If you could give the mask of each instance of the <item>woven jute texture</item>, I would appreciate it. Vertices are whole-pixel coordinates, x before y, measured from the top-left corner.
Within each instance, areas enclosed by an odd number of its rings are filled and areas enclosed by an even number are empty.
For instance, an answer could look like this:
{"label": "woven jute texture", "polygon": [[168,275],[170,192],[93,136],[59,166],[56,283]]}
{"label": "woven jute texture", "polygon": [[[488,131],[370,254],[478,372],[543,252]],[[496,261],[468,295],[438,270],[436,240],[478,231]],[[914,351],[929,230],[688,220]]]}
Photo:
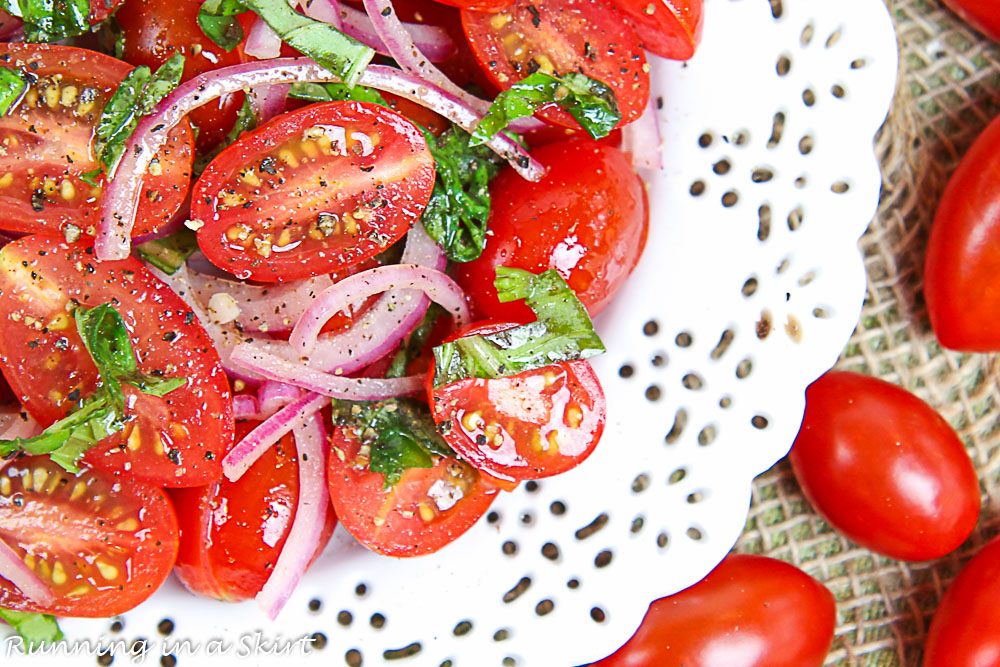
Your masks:
{"label": "woven jute texture", "polygon": [[961,355],[940,348],[931,332],[923,297],[923,260],[928,234],[939,196],[962,155],[986,124],[1000,112],[1000,47],[971,28],[936,0],[887,0],[895,20],[901,58],[899,85],[891,113],[875,142],[883,171],[883,189],[878,214],[859,243],[867,268],[868,288],[860,321],[839,362],[839,367],[876,375],[912,391],[942,413],[959,432],[979,473],[983,497],[981,517],[974,533],[958,551],[938,561],[917,564],[897,562],[853,545],[824,522],[805,500],[786,460],[757,478],[747,528],[736,548],[740,552],[760,553],[792,562],[828,586],[838,601],[838,629],[827,665],[919,666],[925,634],[942,593],[969,557],[1000,531],[1000,355]]}

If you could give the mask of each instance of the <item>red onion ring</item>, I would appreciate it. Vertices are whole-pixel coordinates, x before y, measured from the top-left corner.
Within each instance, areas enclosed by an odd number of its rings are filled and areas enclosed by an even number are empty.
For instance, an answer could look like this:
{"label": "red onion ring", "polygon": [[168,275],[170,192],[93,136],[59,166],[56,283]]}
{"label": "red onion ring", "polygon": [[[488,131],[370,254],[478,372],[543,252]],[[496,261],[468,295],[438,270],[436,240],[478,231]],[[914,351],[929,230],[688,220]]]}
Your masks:
{"label": "red onion ring", "polygon": [[[27,412],[23,411],[20,405],[0,406],[0,440],[9,440],[32,437],[40,433],[42,429]],[[0,465],[0,470],[4,466]]]}
{"label": "red onion ring", "polygon": [[302,423],[293,426],[298,463],[299,485],[296,512],[284,546],[267,581],[255,598],[258,604],[271,620],[275,619],[289,598],[317,549],[330,507],[330,501],[326,478],[325,451],[326,435],[320,415],[313,413]]}
{"label": "red onion ring", "polygon": [[234,418],[237,420],[245,420],[249,419],[253,420],[262,419],[257,399],[253,396],[248,394],[238,394],[233,396],[233,406]]}
{"label": "red onion ring", "polygon": [[290,84],[279,84],[267,86],[260,86],[250,90],[249,100],[257,125],[265,123],[284,111],[290,89]]}
{"label": "red onion ring", "polygon": [[[96,258],[100,261],[122,259],[129,254],[131,247],[130,237],[143,178],[153,158],[164,145],[169,131],[191,111],[223,95],[258,86],[308,81],[317,82],[340,82],[339,78],[307,58],[281,58],[273,60],[243,63],[200,74],[182,84],[158,104],[152,113],[142,118],[127,143],[114,177],[106,186],[101,202],[95,249]],[[480,118],[479,114],[455,97],[417,78],[390,67],[371,65],[361,75],[358,84],[385,90],[428,107],[469,131],[474,129]],[[546,170],[518,144],[503,133],[499,133],[487,145],[510,162],[512,167],[529,180],[540,180]]]}
{"label": "red onion ring", "polygon": [[261,413],[269,416],[275,413],[280,409],[298,399],[302,393],[300,389],[291,385],[271,381],[267,381],[261,385],[258,391],[258,403]]}
{"label": "red onion ring", "polygon": [[5,41],[14,41],[13,39],[20,31],[23,38],[23,24],[22,20],[4,11],[0,11],[0,40]]}
{"label": "red onion ring", "polygon": [[[272,59],[280,56],[282,41],[280,37],[259,15],[252,25],[244,47],[244,52],[248,55],[260,59]],[[298,6],[296,2],[293,6]]]}
{"label": "red onion ring", "polygon": [[413,264],[400,264],[372,268],[349,277],[324,290],[306,310],[293,329],[288,343],[305,357],[314,350],[321,329],[333,315],[360,299],[395,289],[419,289],[444,308],[456,318],[456,327],[469,323],[470,317],[468,305],[463,291],[453,280],[443,273]]}
{"label": "red onion ring", "polygon": [[330,402],[328,397],[313,393],[307,393],[289,404],[264,421],[249,433],[229,451],[222,461],[224,475],[231,481],[236,481],[257,461],[261,454],[292,430],[293,426],[301,423]]}
{"label": "red onion ring", "polygon": [[344,28],[342,20],[342,10],[337,0],[305,0],[303,7],[303,13],[310,18],[329,24],[344,33]]}
{"label": "red onion ring", "polygon": [[8,581],[21,591],[29,600],[43,606],[52,604],[56,597],[45,582],[28,567],[15,550],[0,538],[0,577]]}
{"label": "red onion ring", "polygon": [[662,169],[662,139],[660,131],[656,106],[656,100],[651,96],[642,114],[637,120],[622,128],[622,151],[631,154],[634,166],[638,168],[653,169]]}
{"label": "red onion ring", "polygon": [[[419,23],[401,22],[400,25],[407,34],[407,38],[422,55],[433,62],[439,62],[446,59],[456,51],[455,44],[446,30],[438,26]],[[389,48],[379,35],[367,13],[348,6],[341,6],[338,15],[342,22],[342,31],[353,38],[373,48],[382,55],[391,55]],[[335,0],[314,0],[313,5],[330,3]]]}

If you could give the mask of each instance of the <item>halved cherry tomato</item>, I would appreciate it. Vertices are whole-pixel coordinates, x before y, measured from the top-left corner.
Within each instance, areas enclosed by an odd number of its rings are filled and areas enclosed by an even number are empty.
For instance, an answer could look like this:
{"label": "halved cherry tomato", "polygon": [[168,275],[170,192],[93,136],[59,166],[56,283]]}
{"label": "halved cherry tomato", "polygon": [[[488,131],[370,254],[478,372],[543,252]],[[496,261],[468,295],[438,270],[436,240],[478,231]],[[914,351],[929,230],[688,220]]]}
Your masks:
{"label": "halved cherry tomato", "polygon": [[944,0],[945,4],[961,16],[972,25],[995,40],[1000,41],[1000,7],[995,0]]}
{"label": "halved cherry tomato", "polygon": [[464,9],[485,12],[496,12],[505,8],[510,5],[512,0],[436,0],[447,5]]}
{"label": "halved cherry tomato", "polygon": [[418,128],[399,114],[376,104],[346,101],[316,104],[279,117],[241,138],[212,161],[194,187],[191,216],[205,224],[198,230],[198,243],[208,260],[240,278],[272,282],[296,279],[345,269],[381,252],[404,235],[421,214],[430,197],[435,177],[434,161]]}
{"label": "halved cherry tomato", "polygon": [[369,471],[367,456],[361,456],[361,441],[348,427],[334,425],[328,464],[328,482],[334,510],[343,527],[362,544],[374,551],[388,556],[405,557],[424,555],[438,550],[464,533],[486,512],[499,490],[484,479],[474,467],[455,458],[437,456],[433,468],[409,468],[403,474],[399,482],[388,489],[384,488],[384,474]]}
{"label": "halved cherry tomato", "polygon": [[[85,183],[80,176],[97,169],[90,146],[92,134],[105,104],[120,82],[133,68],[124,62],[100,53],[64,46],[38,44],[0,43],[0,64],[22,70],[29,78],[36,77],[19,103],[0,122],[0,140],[4,147],[0,160],[0,228],[25,233],[63,233],[66,225],[73,225],[85,234],[93,235],[103,188]],[[133,236],[147,234],[169,221],[184,202],[189,188],[192,158],[192,133],[184,123],[171,131],[166,146],[154,161],[154,166],[144,180]]]}
{"label": "halved cherry tomato", "polygon": [[[206,36],[197,23],[197,17],[202,0],[126,0],[116,14],[116,18],[125,36],[123,58],[135,66],[144,65],[154,70],[177,52],[185,57],[183,82],[198,74],[242,62],[246,59],[241,44],[228,53],[219,47]],[[244,99],[243,92],[224,96],[190,113],[190,121],[198,128],[197,146],[200,151],[210,150],[219,144],[233,126]]]}
{"label": "halved cherry tomato", "polygon": [[941,416],[913,394],[877,378],[856,373],[831,370],[807,388],[805,417],[789,456],[792,465],[805,494],[831,524],[850,539],[874,551],[902,560],[923,561],[941,557],[958,547],[971,534],[980,513],[980,489],[976,472],[957,434]]}
{"label": "halved cherry tomato", "polygon": [[[262,455],[236,483],[225,479],[204,487],[173,490],[170,494],[179,514],[180,544],[175,573],[191,592],[221,600],[236,601],[253,598],[266,582],[287,538],[296,513],[299,490],[298,464],[293,436],[288,434]],[[327,521],[313,559],[322,552],[337,523],[333,513],[327,513]],[[241,438],[257,426],[259,422],[239,422],[236,437]]]}
{"label": "halved cherry tomato", "polygon": [[221,475],[221,460],[233,442],[233,414],[228,382],[211,339],[182,300],[133,258],[112,262],[95,262],[92,248],[80,243],[70,245],[51,237],[29,235],[0,249],[0,368],[28,412],[43,426],[64,417],[75,403],[96,391],[98,372],[78,334],[71,311],[75,305],[96,306],[111,302],[130,331],[139,371],[189,379],[187,384],[160,398],[125,385],[127,414],[137,417],[122,430],[87,451],[84,460],[95,467],[166,486],[194,486],[216,481]]}
{"label": "halved cherry tomato", "polygon": [[42,606],[26,599],[15,586],[0,577],[0,608],[81,617],[108,617],[131,609],[154,593],[169,574],[178,549],[178,533],[175,512],[162,489],[125,478],[117,478],[96,470],[84,470],[74,476],[45,457],[29,457],[13,461],[0,472],[0,538],[19,555],[51,589],[57,599],[50,605]]}
{"label": "halved cherry tomato", "polygon": [[792,565],[772,558],[738,554],[729,556],[702,581],[679,593],[653,602],[640,627],[625,645],[609,657],[594,663],[594,667],[820,667],[825,660],[833,639],[836,620],[836,609],[833,596],[823,585]]}
{"label": "halved cherry tomato", "polygon": [[642,42],[643,47],[655,54],[666,58],[678,60],[688,60],[693,56],[701,38],[704,22],[704,0],[616,0],[617,5],[625,15]]}
{"label": "halved cherry tomato", "polygon": [[504,169],[490,185],[492,206],[488,223],[491,233],[481,258],[455,266],[455,278],[468,294],[476,317],[528,321],[534,317],[522,302],[498,303],[493,283],[498,265],[520,268],[536,273],[556,268],[593,316],[606,306],[622,286],[636,264],[645,244],[648,218],[644,187],[626,155],[617,149],[589,140],[571,140],[544,146],[532,152],[550,169],[547,176],[537,184],[527,181],[508,168]]}
{"label": "halved cherry tomato", "polygon": [[[577,70],[612,87],[622,116],[619,127],[632,122],[642,114],[648,100],[650,88],[645,55],[638,38],[615,7],[601,0],[519,0],[497,14],[462,10],[463,27],[477,61],[496,86],[503,90],[535,71],[540,70],[561,74]],[[540,118],[576,129],[579,125],[567,112],[553,104],[539,110]]]}

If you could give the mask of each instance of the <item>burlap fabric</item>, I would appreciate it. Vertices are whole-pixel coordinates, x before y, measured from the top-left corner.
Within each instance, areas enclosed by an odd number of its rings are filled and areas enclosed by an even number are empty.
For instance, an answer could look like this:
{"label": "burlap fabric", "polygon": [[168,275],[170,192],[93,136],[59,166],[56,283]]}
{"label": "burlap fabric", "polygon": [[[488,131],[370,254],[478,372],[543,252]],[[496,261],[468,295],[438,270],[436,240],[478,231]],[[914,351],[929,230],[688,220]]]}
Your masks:
{"label": "burlap fabric", "polygon": [[785,460],[755,480],[750,518],[736,550],[788,560],[826,584],[838,600],[838,629],[827,665],[919,666],[924,637],[941,595],[968,558],[1000,531],[1000,388],[997,381],[998,355],[962,355],[941,349],[931,332],[922,293],[924,251],[937,200],[959,159],[986,124],[1000,112],[1000,47],[971,28],[935,0],[887,0],[895,21],[901,56],[899,85],[891,113],[875,144],[882,162],[883,188],[878,214],[859,244],[867,267],[868,289],[861,319],[840,360],[838,367],[873,374],[909,389],[940,411],[959,432],[979,473],[983,495],[982,513],[976,531],[959,550],[944,559],[922,564],[903,563],[875,555],[841,537],[815,513],[804,498]]}

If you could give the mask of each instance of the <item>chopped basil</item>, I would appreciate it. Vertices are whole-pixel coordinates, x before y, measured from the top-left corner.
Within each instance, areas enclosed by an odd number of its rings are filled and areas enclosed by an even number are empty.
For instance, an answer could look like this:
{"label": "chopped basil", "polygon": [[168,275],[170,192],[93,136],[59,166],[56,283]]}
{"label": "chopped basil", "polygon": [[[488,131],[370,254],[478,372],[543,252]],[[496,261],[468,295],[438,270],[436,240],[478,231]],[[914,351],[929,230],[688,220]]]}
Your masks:
{"label": "chopped basil", "polygon": [[441,306],[432,302],[428,308],[420,324],[410,334],[405,344],[395,354],[385,375],[389,378],[401,377],[405,376],[407,367],[411,362],[420,357],[435,326],[440,317],[446,312]]}
{"label": "chopped basil", "polygon": [[0,66],[0,116],[5,115],[10,111],[12,107],[18,103],[27,89],[28,84],[21,72],[17,69]]}
{"label": "chopped basil", "polygon": [[456,456],[436,430],[435,424],[426,405],[417,400],[405,398],[395,398],[378,401],[362,401],[332,400],[334,425],[353,430],[355,435],[361,439],[362,444],[369,447],[369,470],[385,474],[383,488],[388,488],[398,483],[407,468],[429,468],[434,466],[434,456]]}
{"label": "chopped basil", "polygon": [[228,52],[233,50],[244,39],[244,30],[235,15],[248,11],[245,5],[238,0],[206,0],[200,7],[197,17],[197,23],[205,35],[221,48]]}
{"label": "chopped basil", "polygon": [[198,248],[196,233],[185,227],[175,233],[165,237],[137,245],[136,249],[141,259],[151,264],[168,275],[173,275]]}
{"label": "chopped basil", "polygon": [[[238,111],[235,123],[224,139],[210,151],[197,155],[194,161],[193,169],[194,175],[199,176],[213,159],[225,148],[238,140],[241,135],[256,128],[257,124],[257,119],[248,95],[246,95],[240,109]],[[175,268],[168,272],[172,273],[177,269]]]}
{"label": "chopped basil", "polygon": [[589,358],[603,353],[606,349],[595,331],[586,309],[556,270],[549,270],[537,275],[518,269],[498,267],[495,283],[499,301],[506,302],[522,299],[536,315],[536,321],[493,334],[466,336],[434,348],[435,362],[435,386],[439,387],[467,378],[494,378],[508,376],[560,362]]}
{"label": "chopped basil", "polygon": [[388,107],[391,107],[381,94],[375,89],[362,86],[350,87],[344,84],[332,83],[292,83],[288,96],[312,102],[325,102],[347,100],[369,102]]}
{"label": "chopped basil", "polygon": [[0,440],[0,456],[9,456],[19,452],[35,455],[48,454],[53,461],[71,473],[79,472],[75,462],[91,447],[101,440],[125,427],[125,406],[121,383],[129,384],[146,393],[161,397],[186,384],[187,379],[163,377],[142,372],[137,369],[130,335],[120,316],[109,302],[93,308],[78,306],[73,312],[78,332],[100,374],[101,382],[96,392],[89,397],[80,401],[76,409],[63,419],[52,424],[40,434],[31,438],[8,440]]}
{"label": "chopped basil", "polygon": [[616,98],[611,88],[602,82],[591,78],[581,73],[570,71],[560,77],[543,71],[538,71],[529,75],[498,95],[486,115],[475,129],[472,138],[474,144],[482,144],[488,141],[513,120],[530,115],[543,106],[554,102],[566,109],[595,140],[608,135],[621,118]]}
{"label": "chopped basil", "polygon": [[353,86],[376,53],[373,49],[351,38],[329,24],[309,18],[295,11],[286,0],[243,0],[245,6],[263,19],[281,38],[286,43],[333,73],[349,86]]}
{"label": "chopped basil", "polygon": [[161,100],[178,86],[184,67],[184,56],[176,53],[153,73],[147,66],[137,67],[125,77],[107,103],[98,122],[93,142],[94,154],[109,176],[113,175],[125,146],[142,117],[150,113]]}
{"label": "chopped basil", "polygon": [[84,34],[90,30],[89,16],[90,12],[89,0],[3,0],[0,8],[24,21],[25,42],[50,42]]}
{"label": "chopped basil", "polygon": [[40,647],[49,642],[55,642],[63,639],[63,635],[54,617],[46,614],[16,611],[0,608],[0,619],[10,625],[24,641],[25,646],[29,652]]}
{"label": "chopped basil", "polygon": [[468,134],[456,125],[436,139],[428,135],[428,145],[436,163],[437,175],[431,197],[421,219],[426,232],[441,246],[449,260],[464,262],[475,260],[481,255],[486,243],[486,228],[490,210],[489,182],[500,170],[501,162],[491,150],[484,146],[470,145]]}
{"label": "chopped basil", "polygon": [[103,173],[102,168],[96,168],[96,169],[80,174],[79,178],[83,182],[94,187],[100,187],[99,179]]}

